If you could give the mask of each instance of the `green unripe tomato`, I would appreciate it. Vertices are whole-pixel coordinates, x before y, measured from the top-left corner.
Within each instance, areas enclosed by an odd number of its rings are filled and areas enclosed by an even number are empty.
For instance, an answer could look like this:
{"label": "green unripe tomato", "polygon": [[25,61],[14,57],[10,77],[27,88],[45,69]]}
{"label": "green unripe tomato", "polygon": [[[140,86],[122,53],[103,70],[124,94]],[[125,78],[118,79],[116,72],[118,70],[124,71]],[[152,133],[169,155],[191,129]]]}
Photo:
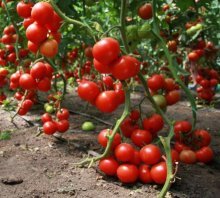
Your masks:
{"label": "green unripe tomato", "polygon": [[53,106],[48,103],[45,103],[44,108],[47,113],[54,113],[55,110]]}
{"label": "green unripe tomato", "polygon": [[143,24],[138,30],[138,36],[140,39],[144,39],[151,38],[152,37],[151,28],[150,24],[146,22],[146,23]]}
{"label": "green unripe tomato", "polygon": [[87,121],[83,123],[81,127],[83,131],[93,131],[95,129],[95,125],[91,122],[89,121]]}
{"label": "green unripe tomato", "polygon": [[186,34],[189,35],[194,35],[197,31],[202,30],[203,26],[203,25],[199,23],[197,24],[194,26],[193,26],[186,30]]}
{"label": "green unripe tomato", "polygon": [[138,29],[137,25],[130,25],[126,27],[126,31],[127,39],[131,40],[136,39],[137,39],[138,33]]}
{"label": "green unripe tomato", "polygon": [[167,104],[166,99],[163,95],[157,94],[158,95],[154,95],[153,98],[155,102],[161,109],[166,110]]}

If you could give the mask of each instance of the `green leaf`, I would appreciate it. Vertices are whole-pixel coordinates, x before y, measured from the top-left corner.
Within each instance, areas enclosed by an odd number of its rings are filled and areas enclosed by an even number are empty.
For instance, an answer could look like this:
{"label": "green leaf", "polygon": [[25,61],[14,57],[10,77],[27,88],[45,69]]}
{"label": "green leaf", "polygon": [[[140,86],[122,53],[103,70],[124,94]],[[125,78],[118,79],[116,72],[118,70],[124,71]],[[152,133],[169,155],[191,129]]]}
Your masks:
{"label": "green leaf", "polygon": [[176,4],[181,10],[182,11],[186,11],[190,6],[194,6],[194,0],[177,0]]}

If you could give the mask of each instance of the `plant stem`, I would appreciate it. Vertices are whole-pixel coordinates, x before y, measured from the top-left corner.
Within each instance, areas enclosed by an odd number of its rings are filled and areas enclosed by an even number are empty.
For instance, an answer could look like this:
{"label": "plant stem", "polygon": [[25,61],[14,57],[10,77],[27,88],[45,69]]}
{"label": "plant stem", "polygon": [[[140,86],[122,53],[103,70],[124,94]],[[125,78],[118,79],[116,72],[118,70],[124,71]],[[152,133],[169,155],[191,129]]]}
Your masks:
{"label": "plant stem", "polygon": [[120,20],[120,29],[122,41],[125,48],[127,54],[129,54],[130,50],[129,51],[129,47],[127,43],[127,40],[125,28],[125,19],[127,11],[127,0],[121,0],[121,5]]}
{"label": "plant stem", "polygon": [[95,41],[96,41],[95,34],[94,36],[94,31],[88,26],[90,25],[85,24],[80,21],[72,19],[65,15],[58,7],[54,2],[53,0],[50,0],[50,2],[52,6],[58,15],[64,20],[68,23],[74,24],[78,26],[82,27],[88,30],[88,32],[94,40]]}
{"label": "plant stem", "polygon": [[178,72],[172,59],[172,57],[169,52],[164,41],[160,35],[159,34],[158,18],[156,16],[156,11],[155,13],[156,7],[156,0],[153,0],[153,19],[153,28],[152,32],[157,38],[160,42],[164,52],[169,64],[168,65],[169,68],[171,72],[173,77],[174,77],[178,84],[179,84],[186,94],[191,104],[193,119],[193,128],[195,127],[196,121],[196,117],[197,117],[196,113],[196,109],[197,109],[195,101],[191,93],[188,89],[184,84],[177,74]]}
{"label": "plant stem", "polygon": [[114,139],[114,137],[118,131],[121,124],[125,118],[129,115],[130,107],[130,92],[129,88],[125,88],[125,103],[124,110],[122,115],[117,121],[114,127],[112,132],[109,136],[107,145],[105,149],[104,153],[96,157],[92,158],[88,158],[77,164],[75,165],[84,165],[92,162],[92,163],[97,161],[107,156],[108,156],[109,152],[110,152],[112,143]]}
{"label": "plant stem", "polygon": [[26,98],[28,93],[28,90],[25,90],[25,92],[23,96],[23,98],[21,102],[19,107],[17,109],[15,113],[11,118],[12,123],[15,117],[16,117],[22,106],[22,105]]}
{"label": "plant stem", "polygon": [[172,126],[172,123],[167,117],[163,111],[156,103],[152,97],[151,95],[145,79],[141,73],[139,73],[138,76],[141,81],[146,93],[148,97],[148,98],[157,112],[162,116],[166,123],[170,126]]}
{"label": "plant stem", "polygon": [[[170,145],[171,139],[170,137],[165,137],[159,136],[160,140],[163,145],[165,151],[166,157],[167,174],[166,182],[165,183],[159,195],[159,197],[163,198],[164,197],[165,197],[167,192],[169,189],[171,185],[171,181],[173,180],[174,176],[173,171],[173,167],[171,153],[171,149]],[[170,133],[173,133],[173,127],[170,128]]]}

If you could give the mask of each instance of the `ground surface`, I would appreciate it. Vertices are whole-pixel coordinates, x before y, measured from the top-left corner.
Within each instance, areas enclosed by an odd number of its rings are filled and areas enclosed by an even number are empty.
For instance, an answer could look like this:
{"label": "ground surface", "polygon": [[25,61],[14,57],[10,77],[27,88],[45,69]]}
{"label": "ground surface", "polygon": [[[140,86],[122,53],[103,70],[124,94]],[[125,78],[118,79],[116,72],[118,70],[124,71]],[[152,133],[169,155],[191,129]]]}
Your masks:
{"label": "ground surface", "polygon": [[[26,121],[19,116],[14,120],[18,127],[10,123],[9,115],[10,114],[0,109],[0,131],[8,129],[12,131],[12,135],[10,140],[0,141],[0,198],[66,198],[70,197],[89,198],[116,198],[134,197],[138,198],[147,197],[152,198],[156,197],[160,189],[158,185],[142,185],[141,183],[131,186],[125,186],[113,178],[108,178],[99,173],[96,167],[88,169],[75,167],[73,163],[79,161],[89,153],[98,152],[102,152],[96,142],[97,133],[102,129],[109,126],[92,119],[78,114],[71,113],[71,128],[68,133],[64,136],[69,142],[59,141],[52,137],[42,135],[37,137],[37,125],[41,124],[35,120],[43,111],[37,110],[38,106],[32,113],[25,117]],[[220,123],[220,110],[204,108],[198,111],[198,128],[205,128],[210,130],[212,135],[212,146],[215,152],[216,159],[209,165],[198,164],[189,166],[183,165],[179,166],[178,178],[171,188],[167,197],[192,198],[217,198],[220,194]],[[95,109],[91,107],[87,110],[83,110],[86,104],[73,97],[68,97],[68,101],[65,105],[74,111],[80,111],[101,118],[110,123],[114,123],[115,118],[120,115],[121,108],[113,114],[104,115],[100,113]],[[169,107],[168,112],[169,116],[176,119],[191,119],[191,111],[184,100],[173,107]],[[80,128],[81,124],[87,120],[92,120],[97,126],[96,131],[92,132],[82,132]],[[149,113],[152,111],[148,103],[142,105],[145,113]],[[135,104],[140,99],[138,95],[133,95],[133,100]],[[30,125],[26,120],[30,120],[35,126]],[[13,182],[18,184],[11,185]]]}

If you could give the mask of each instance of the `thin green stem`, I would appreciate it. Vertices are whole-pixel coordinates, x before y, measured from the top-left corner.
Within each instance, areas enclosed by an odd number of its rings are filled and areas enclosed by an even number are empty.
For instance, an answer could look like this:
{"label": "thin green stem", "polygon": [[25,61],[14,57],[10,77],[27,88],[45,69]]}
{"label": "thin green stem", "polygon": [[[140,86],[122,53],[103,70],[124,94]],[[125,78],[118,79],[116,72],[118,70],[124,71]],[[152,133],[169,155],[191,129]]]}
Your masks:
{"label": "thin green stem", "polygon": [[121,26],[117,25],[115,26],[114,26],[109,29],[101,35],[101,38],[105,36],[114,29],[119,29],[119,31]]}
{"label": "thin green stem", "polygon": [[151,95],[145,79],[143,75],[142,76],[141,71],[138,75],[138,76],[141,81],[146,93],[148,97],[148,98],[152,104],[154,108],[157,112],[158,113],[162,116],[166,123],[170,126],[172,126],[172,123],[167,117],[163,111],[156,103],[152,97]]}
{"label": "thin green stem", "polygon": [[24,92],[23,98],[21,102],[19,107],[17,109],[15,113],[11,118],[12,123],[14,119],[17,115],[22,107],[22,105],[26,98],[28,94],[28,90],[25,90],[25,94]]}
{"label": "thin green stem", "polygon": [[130,107],[130,92],[129,88],[125,88],[125,103],[124,110],[122,115],[117,121],[114,127],[112,132],[109,136],[108,138],[108,142],[104,152],[100,155],[96,157],[92,158],[87,158],[81,162],[75,165],[83,165],[88,164],[92,162],[95,162],[107,156],[111,150],[111,146],[114,139],[114,137],[118,131],[121,124],[125,118],[129,115]]}
{"label": "thin green stem", "polygon": [[88,32],[94,40],[95,42],[96,40],[96,36],[95,38],[94,31],[88,26],[90,25],[80,22],[82,21],[75,20],[65,15],[58,7],[54,2],[53,0],[50,0],[50,2],[52,6],[58,15],[64,20],[68,23],[74,24],[83,28],[87,29],[88,31]]}
{"label": "thin green stem", "polygon": [[121,5],[120,20],[120,29],[122,41],[125,48],[126,53],[130,54],[128,53],[130,52],[129,47],[127,41],[127,39],[125,27],[125,19],[127,11],[127,0],[121,0]]}
{"label": "thin green stem", "polygon": [[153,28],[152,32],[157,38],[160,42],[164,52],[169,64],[168,63],[168,68],[169,68],[171,72],[173,77],[174,77],[178,84],[179,84],[186,94],[191,104],[193,117],[193,128],[195,127],[196,121],[196,109],[197,109],[195,101],[191,93],[188,88],[187,88],[179,77],[177,73],[178,73],[177,68],[176,68],[168,49],[167,50],[166,44],[163,39],[160,35],[159,33],[158,18],[157,18],[155,13],[156,7],[156,0],[153,0],[153,10],[154,10],[153,14],[154,20],[153,24]]}
{"label": "thin green stem", "polygon": [[[166,181],[159,195],[159,197],[164,198],[171,185],[171,181],[172,181],[175,175],[173,173],[173,167],[171,153],[171,145],[170,147],[171,138],[169,137],[165,137],[159,136],[160,140],[163,145],[165,151],[166,157],[167,176]],[[170,133],[173,133],[173,127],[170,128]]]}

